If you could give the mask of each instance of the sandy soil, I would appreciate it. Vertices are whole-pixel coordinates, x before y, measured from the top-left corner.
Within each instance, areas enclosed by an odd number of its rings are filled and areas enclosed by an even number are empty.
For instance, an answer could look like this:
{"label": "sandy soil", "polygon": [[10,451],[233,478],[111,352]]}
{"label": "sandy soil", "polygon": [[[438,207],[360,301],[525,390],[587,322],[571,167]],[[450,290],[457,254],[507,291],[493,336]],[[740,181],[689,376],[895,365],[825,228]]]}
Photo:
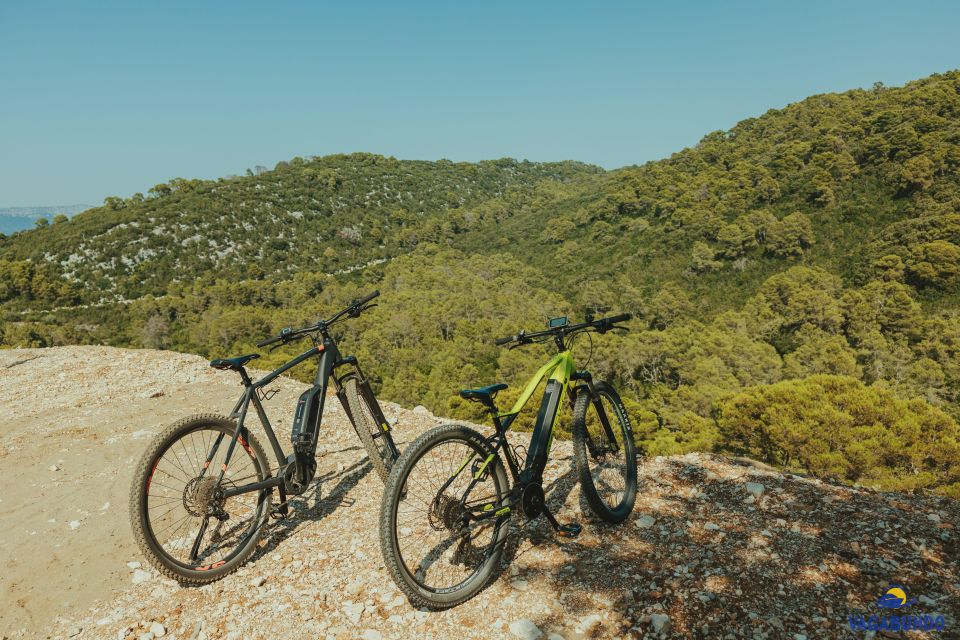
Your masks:
{"label": "sandy soil", "polygon": [[[376,526],[381,486],[340,410],[325,418],[316,485],[295,501],[295,515],[274,525],[254,557],[234,574],[203,588],[184,588],[154,572],[135,547],[127,520],[128,485],[134,464],[155,432],[184,415],[201,411],[228,412],[241,390],[234,374],[212,371],[198,356],[98,347],[66,347],[53,349],[0,351],[0,563],[0,635],[7,637],[166,638],[267,638],[285,636],[344,638],[539,638],[674,637],[829,638],[864,637],[847,629],[850,612],[879,613],[874,601],[892,581],[903,584],[920,600],[911,613],[946,615],[951,628],[928,637],[960,637],[959,504],[939,497],[905,496],[839,487],[709,455],[646,459],[640,465],[641,493],[632,519],[620,527],[601,525],[582,513],[568,443],[558,442],[547,475],[548,500],[561,520],[580,520],[585,532],[572,542],[554,537],[540,519],[526,528],[511,569],[480,596],[449,612],[414,611],[390,581],[380,557]],[[397,438],[404,443],[439,421],[428,413],[383,403],[388,418],[397,421]],[[287,380],[267,408],[285,444],[293,405],[303,385]]]}

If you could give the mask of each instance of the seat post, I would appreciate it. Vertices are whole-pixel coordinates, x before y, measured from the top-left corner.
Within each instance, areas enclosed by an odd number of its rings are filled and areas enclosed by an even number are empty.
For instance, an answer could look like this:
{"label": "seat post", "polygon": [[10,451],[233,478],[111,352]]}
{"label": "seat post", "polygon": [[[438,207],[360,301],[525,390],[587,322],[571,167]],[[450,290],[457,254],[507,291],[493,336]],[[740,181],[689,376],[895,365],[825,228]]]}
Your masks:
{"label": "seat post", "polygon": [[252,384],[252,381],[248,375],[244,367],[241,366],[238,370],[242,380],[243,384],[248,387]]}

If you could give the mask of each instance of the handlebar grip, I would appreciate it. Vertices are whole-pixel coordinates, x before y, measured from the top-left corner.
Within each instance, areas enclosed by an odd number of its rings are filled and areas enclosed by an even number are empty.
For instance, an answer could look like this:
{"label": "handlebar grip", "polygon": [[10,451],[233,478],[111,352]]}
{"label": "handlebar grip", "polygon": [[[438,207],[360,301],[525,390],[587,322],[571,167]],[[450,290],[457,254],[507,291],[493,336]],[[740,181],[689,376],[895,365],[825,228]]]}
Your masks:
{"label": "handlebar grip", "polygon": [[356,301],[358,305],[363,305],[378,297],[380,294],[379,290],[376,290],[371,293]]}
{"label": "handlebar grip", "polygon": [[501,346],[507,344],[517,340],[517,336],[516,335],[512,336],[501,338],[495,340],[495,346]]}
{"label": "handlebar grip", "polygon": [[280,341],[283,339],[281,336],[275,336],[259,342],[255,345],[258,347],[264,347]]}
{"label": "handlebar grip", "polygon": [[632,318],[632,314],[628,313],[618,315],[607,318],[603,320],[610,324],[614,324],[627,321]]}

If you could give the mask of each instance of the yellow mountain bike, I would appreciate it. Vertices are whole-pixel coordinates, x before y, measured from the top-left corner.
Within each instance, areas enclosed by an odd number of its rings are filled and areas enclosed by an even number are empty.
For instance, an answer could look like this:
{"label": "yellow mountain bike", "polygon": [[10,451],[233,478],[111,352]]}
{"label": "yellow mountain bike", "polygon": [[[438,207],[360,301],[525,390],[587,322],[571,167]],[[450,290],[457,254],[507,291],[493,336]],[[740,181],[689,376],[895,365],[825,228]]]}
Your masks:
{"label": "yellow mountain bike", "polygon": [[[573,410],[572,430],[576,465],[584,494],[592,510],[603,520],[618,524],[630,515],[636,498],[637,478],[635,446],[627,412],[612,385],[593,381],[590,372],[576,370],[569,346],[572,336],[586,332],[606,333],[631,318],[626,314],[570,325],[565,317],[552,319],[545,331],[518,334],[495,342],[515,346],[553,341],[559,352],[534,375],[513,407],[506,414],[498,411],[493,396],[508,385],[500,384],[460,391],[461,397],[481,403],[491,413],[495,432],[488,437],[462,424],[445,424],[423,434],[397,459],[388,481],[381,507],[381,548],[385,563],[396,583],[415,606],[442,609],[456,606],[477,594],[495,578],[503,558],[509,519],[518,511],[529,520],[543,514],[560,535],[575,537],[581,531],[578,524],[559,524],[547,507],[542,482],[563,398],[568,398]],[[523,461],[507,443],[507,430],[545,379],[544,392],[528,448]]]}

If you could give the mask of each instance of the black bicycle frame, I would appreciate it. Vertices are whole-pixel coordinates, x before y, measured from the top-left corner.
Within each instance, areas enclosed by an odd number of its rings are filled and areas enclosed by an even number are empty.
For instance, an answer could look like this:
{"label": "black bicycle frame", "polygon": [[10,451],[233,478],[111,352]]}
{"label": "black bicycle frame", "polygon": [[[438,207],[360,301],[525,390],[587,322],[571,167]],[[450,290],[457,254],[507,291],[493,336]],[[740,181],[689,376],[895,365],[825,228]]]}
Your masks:
{"label": "black bicycle frame", "polygon": [[[387,445],[394,459],[400,455],[389,434],[389,426],[355,357],[342,358],[336,344],[332,338],[325,336],[322,343],[301,354],[259,380],[252,381],[243,367],[238,369],[245,387],[244,393],[228,416],[238,422],[217,478],[218,484],[222,481],[238,440],[244,447],[248,446],[242,437],[249,407],[252,404],[263,427],[277,461],[277,475],[268,473],[268,477],[261,481],[226,489],[223,493],[225,498],[279,486],[282,504],[285,499],[285,483],[289,477],[307,477],[304,466],[315,457],[321,419],[329,381],[332,379],[338,398],[349,418],[357,429],[363,428],[356,422],[361,418],[352,416],[341,381],[347,374],[336,376],[334,371],[343,366],[352,366],[359,379],[359,390],[373,412],[381,432],[373,436],[386,436]],[[312,423],[304,425],[311,436],[309,442],[294,443],[294,453],[288,457],[284,452],[262,405],[263,389],[278,377],[294,367],[314,357],[318,357],[317,371],[312,389],[318,398],[318,407],[311,417]],[[214,442],[207,459],[207,466],[212,461],[223,439],[222,433]]]}

